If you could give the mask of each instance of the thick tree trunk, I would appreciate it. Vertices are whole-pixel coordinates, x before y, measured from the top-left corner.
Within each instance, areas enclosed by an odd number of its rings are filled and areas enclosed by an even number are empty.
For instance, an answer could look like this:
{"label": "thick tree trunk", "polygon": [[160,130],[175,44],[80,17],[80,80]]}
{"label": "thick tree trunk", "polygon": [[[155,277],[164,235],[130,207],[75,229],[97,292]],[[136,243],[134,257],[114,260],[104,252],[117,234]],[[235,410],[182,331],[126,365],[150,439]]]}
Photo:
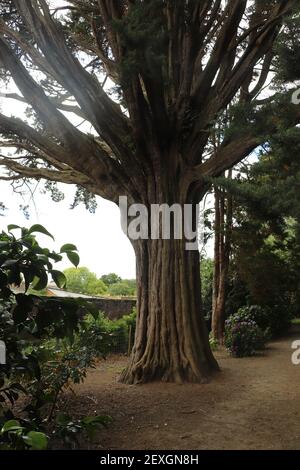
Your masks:
{"label": "thick tree trunk", "polygon": [[213,371],[218,370],[218,365],[211,352],[208,339],[208,333],[201,310],[199,251],[186,251],[184,240],[141,240],[136,245],[138,301],[138,313],[135,343],[128,367],[122,374],[121,381],[132,384],[159,380],[171,382],[205,382]]}

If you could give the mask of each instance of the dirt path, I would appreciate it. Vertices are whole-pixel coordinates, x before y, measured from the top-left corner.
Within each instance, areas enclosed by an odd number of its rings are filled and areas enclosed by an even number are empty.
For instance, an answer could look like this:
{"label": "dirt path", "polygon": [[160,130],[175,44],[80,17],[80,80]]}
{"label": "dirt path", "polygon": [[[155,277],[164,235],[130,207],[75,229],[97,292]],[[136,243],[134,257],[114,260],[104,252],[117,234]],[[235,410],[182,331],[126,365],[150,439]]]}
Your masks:
{"label": "dirt path", "polygon": [[126,386],[117,382],[117,377],[127,360],[123,358],[114,358],[100,363],[96,370],[90,372],[85,383],[75,389],[77,395],[69,399],[68,406],[85,414],[103,413],[111,415],[115,420],[108,430],[101,432],[98,441],[102,443],[92,447],[102,449],[276,449],[300,449],[300,365],[296,366],[291,363],[291,343],[293,339],[300,339],[300,330],[284,339],[270,344],[263,356],[253,358],[233,359],[224,350],[216,353],[222,372],[216,376],[211,383],[204,385],[179,385],[158,383],[140,386]]}

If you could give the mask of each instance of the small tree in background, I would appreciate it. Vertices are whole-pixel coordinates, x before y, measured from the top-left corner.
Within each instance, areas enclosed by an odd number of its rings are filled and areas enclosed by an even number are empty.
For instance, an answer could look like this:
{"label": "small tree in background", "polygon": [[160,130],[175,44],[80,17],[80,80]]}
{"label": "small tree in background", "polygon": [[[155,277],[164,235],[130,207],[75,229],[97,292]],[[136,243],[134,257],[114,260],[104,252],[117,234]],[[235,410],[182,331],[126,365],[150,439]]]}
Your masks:
{"label": "small tree in background", "polygon": [[100,279],[101,279],[106,286],[110,286],[114,284],[118,283],[122,281],[122,278],[116,274],[114,273],[110,273],[108,274],[102,275]]}
{"label": "small tree in background", "polygon": [[108,291],[109,294],[113,296],[135,296],[136,294],[136,281],[134,280],[120,280],[122,281],[113,284],[109,286]]}
{"label": "small tree in background", "polygon": [[97,278],[96,274],[92,273],[88,268],[84,267],[77,268],[69,268],[64,271],[66,278],[66,289],[70,291],[75,293],[79,293],[89,295],[101,295],[107,293],[107,287],[102,280]]}

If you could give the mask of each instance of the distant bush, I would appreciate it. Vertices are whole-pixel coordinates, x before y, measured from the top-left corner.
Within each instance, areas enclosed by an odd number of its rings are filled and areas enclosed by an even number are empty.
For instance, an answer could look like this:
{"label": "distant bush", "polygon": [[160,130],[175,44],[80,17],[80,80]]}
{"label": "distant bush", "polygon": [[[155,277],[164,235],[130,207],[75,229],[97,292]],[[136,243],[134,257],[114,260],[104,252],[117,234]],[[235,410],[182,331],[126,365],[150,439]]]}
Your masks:
{"label": "distant bush", "polygon": [[96,274],[91,272],[88,268],[84,267],[80,267],[78,268],[69,268],[64,271],[67,280],[66,287],[69,291],[81,294],[88,295],[104,295],[107,291],[107,287],[102,280],[97,278]]}
{"label": "distant bush", "polygon": [[123,280],[121,281],[113,284],[108,287],[108,294],[112,296],[135,296],[136,294],[136,281],[134,280]]}
{"label": "distant bush", "polygon": [[232,355],[236,357],[241,357],[252,356],[259,350],[263,349],[265,341],[265,336],[263,331],[259,327],[256,322],[250,319],[245,319],[242,315],[236,314],[229,317],[225,324],[225,345]]}
{"label": "distant bush", "polygon": [[122,281],[122,278],[116,274],[114,273],[110,273],[108,274],[102,275],[100,279],[103,281],[106,286],[110,286],[114,284],[118,283]]}
{"label": "distant bush", "polygon": [[80,267],[78,268],[69,268],[64,271],[64,274],[66,278],[66,287],[69,291],[81,294],[93,296],[102,295],[117,296],[115,297],[124,296],[136,296],[136,279],[123,279],[114,273],[104,275],[100,278],[97,278],[96,274],[92,272],[86,267]]}

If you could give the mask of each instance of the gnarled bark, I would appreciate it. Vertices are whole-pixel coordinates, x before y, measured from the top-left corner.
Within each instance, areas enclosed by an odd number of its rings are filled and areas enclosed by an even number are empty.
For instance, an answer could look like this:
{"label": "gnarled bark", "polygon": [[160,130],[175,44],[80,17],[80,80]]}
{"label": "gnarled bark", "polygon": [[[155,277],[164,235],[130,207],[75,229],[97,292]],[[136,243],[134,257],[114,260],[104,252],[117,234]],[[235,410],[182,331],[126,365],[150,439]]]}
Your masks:
{"label": "gnarled bark", "polygon": [[156,380],[172,382],[205,382],[213,371],[218,370],[218,365],[211,352],[208,339],[208,333],[201,309],[200,276],[199,255],[198,251],[185,251],[184,240],[141,240],[136,244],[138,303],[138,312],[135,341],[129,364],[121,377],[121,381],[128,383],[143,383]]}
{"label": "gnarled bark", "polygon": [[[154,239],[157,234],[153,225],[149,224],[148,239],[140,239],[133,242],[136,256],[137,276],[137,318],[135,342],[128,366],[121,376],[121,381],[128,383],[143,383],[156,380],[172,382],[206,382],[213,371],[218,370],[218,365],[212,354],[209,343],[208,333],[202,312],[200,281],[200,259],[197,245],[190,251],[184,228],[188,223],[191,230],[195,230],[197,225],[197,204],[205,191],[194,193],[192,188],[174,174],[160,171],[154,177],[153,183],[146,192],[149,202],[147,206],[149,215],[154,204],[168,204],[169,208],[175,204],[181,208],[181,214],[170,218],[170,239],[163,239],[162,230],[158,239]],[[182,224],[182,238],[177,240],[178,234],[174,227],[180,220]],[[184,206],[189,203],[190,213],[184,212]],[[178,161],[178,156],[174,154],[171,161]],[[162,217],[160,223],[160,231],[162,228]]]}

